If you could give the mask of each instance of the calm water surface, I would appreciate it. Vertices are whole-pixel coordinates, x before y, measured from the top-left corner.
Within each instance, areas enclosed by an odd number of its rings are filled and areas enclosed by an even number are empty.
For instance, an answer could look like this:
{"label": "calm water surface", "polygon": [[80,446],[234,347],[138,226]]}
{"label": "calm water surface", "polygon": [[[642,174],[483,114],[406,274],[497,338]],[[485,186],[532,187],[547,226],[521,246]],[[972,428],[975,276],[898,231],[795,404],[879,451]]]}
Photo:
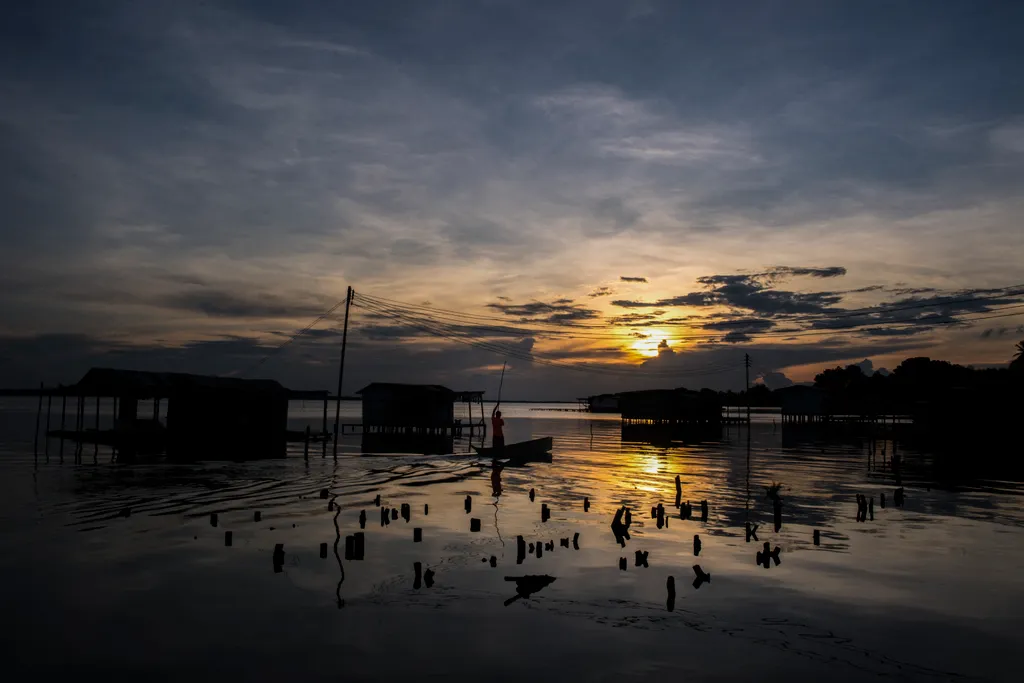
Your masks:
{"label": "calm water surface", "polygon": [[[314,445],[305,463],[300,443],[278,461],[115,465],[108,450],[86,448],[83,465],[60,459],[56,440],[35,464],[32,447],[35,406],[10,400],[0,405],[0,564],[7,635],[3,644],[19,681],[29,675],[109,673],[151,679],[181,678],[387,680],[638,680],[669,674],[708,680],[866,680],[1020,680],[1018,655],[1024,645],[1024,511],[1018,482],[978,480],[952,487],[936,479],[930,456],[904,450],[905,507],[893,507],[894,475],[885,465],[893,444],[856,441],[821,441],[773,427],[769,415],[751,427],[724,429],[719,441],[689,444],[623,441],[618,418],[506,406],[508,441],[553,435],[554,462],[496,471],[455,444],[462,456],[359,456],[359,437],[347,438],[337,462]],[[506,577],[545,573],[557,579],[539,592],[505,606],[517,589]],[[338,562],[345,536],[359,531],[359,511],[366,510],[365,560]],[[620,547],[609,525],[621,504],[632,508],[630,539]],[[776,533],[766,486],[782,483],[783,525]],[[387,508],[409,503],[412,517],[382,525],[375,495]],[[319,423],[320,407],[293,405],[293,429]],[[778,564],[765,569],[754,561],[764,541],[780,549]],[[676,474],[696,518],[683,520],[674,505]],[[874,519],[856,522],[856,494],[874,497]],[[555,543],[517,563],[517,534],[528,543]],[[414,562],[435,573],[433,586],[414,587]],[[669,526],[658,530],[650,510],[665,504]],[[694,564],[711,574],[712,581],[694,589]],[[757,524],[759,542],[746,542],[745,523]],[[676,597],[670,612],[665,581],[675,579]],[[648,567],[635,566],[636,550],[648,552]],[[709,519],[700,522],[699,501],[709,501]],[[276,544],[284,544],[279,572],[273,558]],[[694,558],[693,535],[702,540],[700,556]],[[550,521],[540,520],[543,503],[551,509]],[[422,528],[422,543],[413,543],[413,528]],[[352,422],[358,406],[344,406]]]}

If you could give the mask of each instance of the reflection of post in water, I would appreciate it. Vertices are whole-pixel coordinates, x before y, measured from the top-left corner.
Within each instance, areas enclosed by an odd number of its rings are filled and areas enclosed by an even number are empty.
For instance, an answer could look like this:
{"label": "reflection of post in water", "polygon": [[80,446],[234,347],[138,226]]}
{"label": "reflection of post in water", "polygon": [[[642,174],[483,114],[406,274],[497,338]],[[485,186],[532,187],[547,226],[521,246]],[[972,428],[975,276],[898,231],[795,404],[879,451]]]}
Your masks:
{"label": "reflection of post in water", "polygon": [[505,576],[505,581],[510,582],[515,582],[517,594],[511,598],[504,601],[504,605],[508,606],[520,598],[525,598],[541,590],[554,582],[557,578],[547,575],[527,575],[518,577]]}
{"label": "reflection of post in water", "polygon": [[746,481],[745,512],[746,542],[750,542],[752,534],[750,520],[750,502],[751,498],[750,489],[750,477],[751,467],[750,463],[751,457],[751,438],[749,425],[748,423],[746,446]]}
{"label": "reflection of post in water", "polygon": [[[340,529],[338,525],[338,517],[340,514],[340,506],[335,505],[335,514],[333,519],[333,523],[336,531],[336,538],[333,545],[333,551],[336,558],[339,569],[340,577],[336,587],[336,602],[339,609],[344,606],[344,602],[340,594],[341,586],[345,578],[345,574],[340,554],[338,549],[341,538]],[[336,499],[337,495],[332,500],[333,503]]]}

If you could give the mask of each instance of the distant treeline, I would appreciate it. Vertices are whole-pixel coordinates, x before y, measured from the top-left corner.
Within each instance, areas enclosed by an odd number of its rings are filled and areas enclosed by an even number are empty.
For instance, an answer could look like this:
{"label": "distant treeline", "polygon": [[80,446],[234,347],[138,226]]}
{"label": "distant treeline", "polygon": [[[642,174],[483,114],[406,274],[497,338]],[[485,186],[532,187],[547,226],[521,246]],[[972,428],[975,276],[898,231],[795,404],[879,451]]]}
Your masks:
{"label": "distant treeline", "polygon": [[[854,408],[863,406],[879,412],[908,411],[912,405],[950,399],[959,394],[983,395],[1002,398],[1004,393],[1017,396],[1024,388],[1024,361],[1019,354],[1008,368],[975,368],[923,357],[907,358],[891,372],[866,375],[860,365],[854,364],[828,369],[816,375],[813,386],[829,398],[833,405],[840,402]],[[756,407],[781,407],[785,394],[792,389],[788,387],[772,390],[762,384],[757,384],[749,390],[750,405]],[[747,405],[747,391],[719,393],[724,405]]]}
{"label": "distant treeline", "polygon": [[[974,368],[925,357],[907,358],[890,373],[865,374],[859,365],[831,368],[817,375],[813,386],[797,385],[771,390],[761,384],[749,390],[750,406],[777,407],[798,413],[812,411],[829,415],[890,416],[897,415],[911,417],[918,433],[951,447],[994,441],[1020,448],[1015,436],[1019,433],[1021,416],[1024,412],[1024,341],[1017,344],[1015,357],[1007,368]],[[747,405],[747,392],[725,392],[720,395],[724,405]]]}

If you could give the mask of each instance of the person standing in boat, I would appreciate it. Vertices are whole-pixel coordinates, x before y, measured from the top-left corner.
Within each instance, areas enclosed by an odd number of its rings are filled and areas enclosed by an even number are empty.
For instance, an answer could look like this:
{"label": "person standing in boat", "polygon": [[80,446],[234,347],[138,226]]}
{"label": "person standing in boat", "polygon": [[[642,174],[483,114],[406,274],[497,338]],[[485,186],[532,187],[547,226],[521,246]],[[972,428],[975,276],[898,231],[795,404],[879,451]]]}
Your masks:
{"label": "person standing in boat", "polygon": [[492,422],[492,444],[494,448],[504,448],[504,436],[503,429],[504,423],[500,409],[499,411],[500,403],[497,403],[492,411],[491,424]]}

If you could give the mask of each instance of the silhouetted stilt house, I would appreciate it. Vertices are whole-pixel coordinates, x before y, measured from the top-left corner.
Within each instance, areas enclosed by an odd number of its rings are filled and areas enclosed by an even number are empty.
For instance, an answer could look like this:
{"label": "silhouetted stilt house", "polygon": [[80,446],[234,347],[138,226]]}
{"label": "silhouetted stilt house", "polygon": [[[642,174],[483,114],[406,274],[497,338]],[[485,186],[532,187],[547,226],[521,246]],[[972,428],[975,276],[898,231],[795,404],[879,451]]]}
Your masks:
{"label": "silhouetted stilt house", "polygon": [[[359,426],[364,433],[409,434],[443,434],[460,435],[463,431],[476,432],[486,432],[486,424],[483,403],[483,391],[467,391],[457,392],[440,385],[387,383],[371,383],[356,393],[362,397],[362,425],[345,425],[353,428]],[[455,418],[455,402],[467,403],[469,418],[467,422]],[[479,407],[479,418],[474,413],[474,405]]]}
{"label": "silhouetted stilt house", "polygon": [[581,409],[593,413],[615,413],[620,411],[619,394],[600,394],[577,399]]}
{"label": "silhouetted stilt house", "polygon": [[[61,388],[60,393],[78,398],[79,414],[84,401],[96,399],[96,425],[91,430],[80,414],[73,430],[66,430],[56,435],[77,440],[109,444],[121,449],[167,450],[168,455],[176,457],[224,457],[235,458],[284,456],[288,439],[287,424],[289,399],[310,399],[327,400],[328,392],[298,392],[290,390],[273,380],[230,378],[179,373],[150,372],[93,367],[76,385]],[[114,399],[114,429],[103,431],[98,428],[101,399]],[[152,401],[153,417],[139,416],[139,401]],[[161,404],[165,405],[164,422],[160,422]]]}
{"label": "silhouetted stilt house", "polygon": [[784,424],[809,423],[821,422],[826,420],[828,414],[824,392],[814,386],[794,385],[775,390],[774,394],[779,398],[781,409],[781,419]]}
{"label": "silhouetted stilt house", "polygon": [[719,425],[722,420],[722,404],[717,392],[709,391],[694,391],[683,388],[672,389],[623,392],[619,394],[619,406],[623,422],[627,424],[670,425]]}

